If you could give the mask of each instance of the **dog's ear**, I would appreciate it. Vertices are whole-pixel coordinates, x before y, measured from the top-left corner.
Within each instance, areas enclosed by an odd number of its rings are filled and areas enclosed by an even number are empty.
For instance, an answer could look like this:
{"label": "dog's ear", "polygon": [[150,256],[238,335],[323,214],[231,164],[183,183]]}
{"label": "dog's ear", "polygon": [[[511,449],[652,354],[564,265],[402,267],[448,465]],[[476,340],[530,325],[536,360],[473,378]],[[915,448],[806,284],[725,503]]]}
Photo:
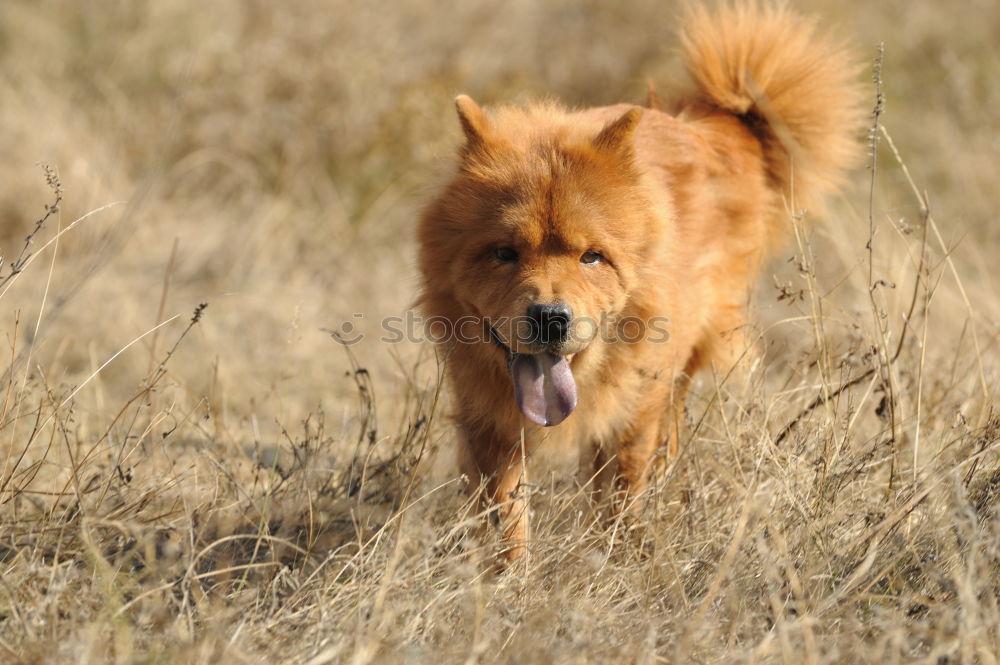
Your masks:
{"label": "dog's ear", "polygon": [[485,144],[488,131],[489,119],[481,107],[470,97],[466,95],[459,95],[455,100],[456,108],[462,128],[467,140],[468,147],[473,148],[481,146]]}
{"label": "dog's ear", "polygon": [[627,155],[631,153],[631,140],[642,116],[643,110],[639,107],[633,107],[617,119],[605,126],[593,141],[594,147],[601,151]]}

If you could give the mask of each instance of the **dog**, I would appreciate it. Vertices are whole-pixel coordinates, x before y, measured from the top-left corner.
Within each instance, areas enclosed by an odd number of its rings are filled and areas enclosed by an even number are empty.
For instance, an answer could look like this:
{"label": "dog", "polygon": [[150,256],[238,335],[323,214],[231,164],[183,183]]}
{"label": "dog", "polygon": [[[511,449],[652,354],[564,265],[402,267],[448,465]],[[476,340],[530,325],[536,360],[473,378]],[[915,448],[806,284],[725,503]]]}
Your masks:
{"label": "dog", "polygon": [[529,541],[525,457],[544,446],[595,446],[616,456],[612,493],[616,512],[635,506],[660,459],[676,456],[686,390],[696,372],[709,366],[726,371],[745,350],[746,298],[764,259],[783,243],[793,211],[817,205],[840,187],[859,153],[862,118],[856,65],[848,50],[787,8],[746,3],[688,10],[680,33],[681,55],[692,84],[665,104],[651,89],[645,106],[623,104],[572,111],[553,103],[483,109],[466,95],[455,100],[464,137],[452,176],[424,209],[419,222],[420,308],[448,333],[437,335],[454,399],[464,473],[479,481],[501,524],[502,556],[508,561],[522,556]]}

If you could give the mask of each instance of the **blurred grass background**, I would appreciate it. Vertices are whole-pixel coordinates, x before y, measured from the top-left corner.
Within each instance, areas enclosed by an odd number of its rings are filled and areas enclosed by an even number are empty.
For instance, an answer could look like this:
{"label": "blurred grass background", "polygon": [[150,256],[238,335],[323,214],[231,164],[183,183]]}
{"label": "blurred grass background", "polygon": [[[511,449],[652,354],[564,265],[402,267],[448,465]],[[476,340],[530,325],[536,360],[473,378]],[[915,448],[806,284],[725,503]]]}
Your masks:
{"label": "blurred grass background", "polygon": [[[0,93],[3,103],[0,239],[10,255],[48,197],[37,162],[57,167],[65,187],[64,223],[111,201],[127,202],[90,220],[63,240],[51,285],[50,305],[34,355],[43,364],[59,357],[55,378],[66,382],[156,323],[161,285],[174,239],[179,251],[168,295],[167,312],[187,311],[204,299],[212,304],[196,342],[172,366],[199,393],[210,379],[222,393],[213,398],[244,414],[251,398],[310,394],[312,403],[330,393],[333,367],[344,360],[318,328],[335,328],[357,311],[367,314],[363,327],[406,309],[415,293],[412,231],[417,209],[458,139],[451,98],[464,91],[487,104],[552,96],[574,106],[642,100],[647,77],[666,90],[680,78],[672,54],[676,8],[656,2],[468,2],[449,5],[408,0],[390,4],[297,0],[279,8],[270,3],[28,2],[9,0],[0,9]],[[952,241],[965,238],[960,249],[987,283],[990,251],[1000,239],[994,216],[994,159],[999,150],[997,66],[990,50],[1000,34],[1000,12],[990,2],[968,2],[947,17],[935,7],[899,2],[868,4],[811,2],[801,8],[856,44],[861,58],[874,58],[878,41],[887,42],[884,80],[888,108],[884,118]],[[4,299],[2,313],[9,324],[12,308],[33,320],[44,280],[32,280]],[[919,214],[897,171],[887,170],[893,185],[880,203],[887,214],[913,218]],[[367,344],[357,351],[375,364],[385,353]]]}
{"label": "blurred grass background", "polygon": [[[413,230],[420,205],[438,181],[459,137],[451,99],[463,91],[485,105],[553,97],[573,106],[643,101],[648,78],[665,94],[682,79],[672,53],[678,6],[649,1],[509,0],[359,2],[332,0],[174,2],[6,0],[0,7],[0,249],[8,264],[52,198],[39,163],[55,167],[65,190],[60,211],[34,240],[35,250],[76,218],[109,204],[45,249],[0,299],[8,402],[2,427],[6,475],[39,413],[42,418],[121,348],[171,315],[180,318],[123,353],[76,393],[61,429],[66,449],[32,446],[24,458],[35,476],[3,501],[5,576],[39,592],[7,593],[2,646],[23,662],[51,662],[80,650],[93,662],[140,662],[152,642],[162,662],[247,662],[295,643],[295,615],[271,623],[265,610],[208,598],[199,622],[183,622],[161,606],[147,608],[136,625],[164,631],[162,641],[133,634],[103,609],[124,570],[106,545],[116,528],[136,535],[152,529],[153,560],[184,549],[187,567],[197,546],[267,521],[268,510],[285,511],[291,524],[317,495],[296,494],[281,505],[240,512],[241,526],[218,526],[221,503],[242,501],[251,463],[277,463],[276,449],[309,449],[327,435],[287,433],[322,409],[335,441],[359,431],[411,445],[410,430],[434,395],[433,358],[422,344],[378,344],[378,320],[405,313],[416,295]],[[997,385],[998,297],[995,270],[1000,254],[995,161],[1000,149],[999,5],[989,0],[965,0],[952,8],[932,3],[811,0],[794,5],[855,44],[861,60],[870,60],[884,41],[884,123],[928,201],[973,307],[965,307],[952,277],[944,276],[923,348],[943,367],[926,423],[945,435],[956,417],[981,424]],[[830,344],[842,352],[861,335],[852,313],[869,307],[862,265],[867,234],[867,173],[860,169],[830,224],[813,230],[821,292],[831,292]],[[91,463],[100,474],[134,474],[150,504],[123,498],[110,515],[90,500],[65,514],[99,521],[102,536],[68,545],[21,528],[37,512],[52,526],[60,491],[80,480],[79,450],[102,443]],[[879,270],[901,287],[887,296],[896,323],[910,296],[902,271],[913,251],[892,229],[921,224],[920,205],[883,142],[874,214],[889,223],[877,238]],[[98,578],[77,623],[59,613],[66,594],[41,583],[63,556]],[[202,301],[210,306],[167,363],[167,375],[125,427],[118,415],[182,331],[191,312]],[[368,337],[351,349],[379,400],[377,417],[369,414],[347,354],[322,329],[338,329],[345,320],[355,322]],[[546,663],[544,609],[518,599],[521,621],[535,616],[536,650],[491,642],[505,657]],[[767,336],[777,366],[809,357],[810,326]],[[800,313],[793,302],[776,302],[769,272],[759,297],[762,322],[774,322]],[[566,634],[572,647],[609,608],[585,603]],[[184,453],[188,445],[212,451],[212,463],[232,476],[220,481]],[[241,610],[261,618],[246,641],[229,640]],[[490,596],[477,582],[460,607],[475,618]],[[311,646],[283,653],[347,658],[313,635]],[[378,578],[347,593],[361,607],[378,593]],[[774,266],[781,282],[795,275],[791,247]],[[152,491],[165,477],[186,485],[173,497]],[[177,433],[155,454],[144,447],[166,430]],[[426,633],[429,643],[447,645],[448,629],[438,627]],[[366,642],[351,653],[361,661],[381,652]],[[555,606],[577,607],[581,597],[558,592]],[[28,595],[50,623],[31,624]],[[879,505],[882,496],[864,487],[858,504]],[[970,324],[980,332],[974,358],[958,357],[970,349]],[[441,423],[433,442],[446,444],[450,431]],[[713,663],[727,651],[704,647]],[[379,549],[379,566],[397,555]],[[309,475],[298,455],[290,467]],[[149,513],[158,500],[166,518]],[[345,510],[328,510],[349,525]],[[742,507],[733,499],[730,524]],[[933,268],[944,272],[940,251]]]}

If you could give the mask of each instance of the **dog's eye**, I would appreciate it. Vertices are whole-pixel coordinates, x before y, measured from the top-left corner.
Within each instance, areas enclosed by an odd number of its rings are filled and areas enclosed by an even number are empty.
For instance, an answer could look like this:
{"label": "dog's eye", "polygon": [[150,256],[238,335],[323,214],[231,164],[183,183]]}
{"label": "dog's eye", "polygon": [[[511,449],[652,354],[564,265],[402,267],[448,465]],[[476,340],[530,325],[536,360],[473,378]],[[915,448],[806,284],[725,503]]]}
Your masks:
{"label": "dog's eye", "polygon": [[600,254],[596,252],[592,251],[588,251],[583,253],[580,259],[580,263],[587,265],[592,265],[603,261],[604,257]]}
{"label": "dog's eye", "polygon": [[518,253],[514,249],[507,247],[501,247],[494,249],[493,254],[497,260],[508,263],[516,261],[518,258]]}

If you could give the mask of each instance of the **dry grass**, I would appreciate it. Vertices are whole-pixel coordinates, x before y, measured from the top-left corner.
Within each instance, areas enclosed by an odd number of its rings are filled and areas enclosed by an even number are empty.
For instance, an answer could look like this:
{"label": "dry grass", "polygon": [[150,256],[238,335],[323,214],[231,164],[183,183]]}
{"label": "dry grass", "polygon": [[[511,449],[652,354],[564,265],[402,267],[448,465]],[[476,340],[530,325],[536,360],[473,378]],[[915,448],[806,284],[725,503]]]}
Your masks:
{"label": "dry grass", "polygon": [[[493,542],[459,488],[447,453],[452,434],[432,352],[423,344],[380,344],[377,321],[405,312],[415,292],[412,230],[415,211],[458,133],[450,99],[461,90],[487,102],[552,94],[577,105],[641,98],[647,75],[668,84],[677,75],[670,52],[674,12],[656,2],[465,2],[447,11],[426,0],[363,2],[68,3],[9,0],[0,5],[0,179],[0,329],[4,334],[0,402],[0,663],[587,662],[996,663],[1000,652],[1000,412],[1000,305],[992,270],[1000,254],[994,209],[1000,72],[992,53],[1000,26],[1000,9],[986,0],[955,10],[911,3],[805,3],[873,55],[884,40],[885,106],[874,174],[862,171],[823,224],[797,223],[797,238],[762,281],[755,304],[764,361],[732,376],[702,376],[690,401],[688,444],[659,487],[638,531],[610,524],[561,470],[531,489],[538,528],[528,564],[497,576],[489,570]],[[348,319],[368,336],[347,352],[326,333]]]}

